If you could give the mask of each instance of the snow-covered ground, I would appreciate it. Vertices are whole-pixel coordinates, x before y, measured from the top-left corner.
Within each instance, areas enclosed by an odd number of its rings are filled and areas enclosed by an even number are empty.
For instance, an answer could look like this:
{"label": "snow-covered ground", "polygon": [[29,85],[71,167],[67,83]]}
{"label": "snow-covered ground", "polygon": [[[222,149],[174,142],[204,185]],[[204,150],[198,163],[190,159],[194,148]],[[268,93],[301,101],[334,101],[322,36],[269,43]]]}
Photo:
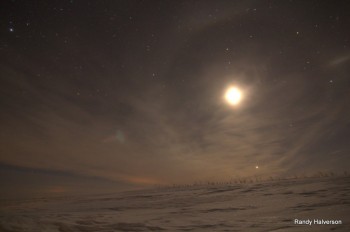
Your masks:
{"label": "snow-covered ground", "polygon": [[[77,197],[62,197],[22,200],[2,201],[0,207],[0,231],[8,232],[20,231],[71,232],[75,231],[86,232],[101,231],[105,232],[120,231],[252,231],[350,231],[350,177],[335,177],[333,178],[312,178],[263,182],[258,183],[227,185],[181,187],[126,192],[114,194]],[[341,220],[342,224],[338,225],[298,225],[294,224],[295,219],[306,220]]]}

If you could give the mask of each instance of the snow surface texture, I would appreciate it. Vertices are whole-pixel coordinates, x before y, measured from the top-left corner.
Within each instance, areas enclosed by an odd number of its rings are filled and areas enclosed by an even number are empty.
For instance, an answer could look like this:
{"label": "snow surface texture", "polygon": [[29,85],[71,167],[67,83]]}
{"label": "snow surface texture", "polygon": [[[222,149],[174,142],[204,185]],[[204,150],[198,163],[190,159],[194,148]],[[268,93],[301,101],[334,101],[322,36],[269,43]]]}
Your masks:
{"label": "snow surface texture", "polygon": [[[25,231],[70,232],[86,232],[101,231],[105,232],[118,231],[273,231],[350,231],[350,177],[339,177],[335,178],[314,178],[274,181],[247,184],[180,187],[127,192],[114,194],[78,197],[43,198],[32,200],[2,201],[0,207],[0,231],[9,232]],[[342,225],[294,225],[294,219],[308,220],[306,219],[342,220]]]}

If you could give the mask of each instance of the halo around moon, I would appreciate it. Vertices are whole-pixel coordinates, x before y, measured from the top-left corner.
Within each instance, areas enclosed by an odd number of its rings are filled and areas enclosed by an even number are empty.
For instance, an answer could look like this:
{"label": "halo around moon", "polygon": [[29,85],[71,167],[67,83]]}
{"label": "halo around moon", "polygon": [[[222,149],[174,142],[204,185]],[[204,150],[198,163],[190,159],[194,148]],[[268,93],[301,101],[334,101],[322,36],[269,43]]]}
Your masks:
{"label": "halo around moon", "polygon": [[240,103],[242,98],[242,92],[236,87],[231,87],[227,89],[225,95],[225,100],[231,105],[236,105]]}

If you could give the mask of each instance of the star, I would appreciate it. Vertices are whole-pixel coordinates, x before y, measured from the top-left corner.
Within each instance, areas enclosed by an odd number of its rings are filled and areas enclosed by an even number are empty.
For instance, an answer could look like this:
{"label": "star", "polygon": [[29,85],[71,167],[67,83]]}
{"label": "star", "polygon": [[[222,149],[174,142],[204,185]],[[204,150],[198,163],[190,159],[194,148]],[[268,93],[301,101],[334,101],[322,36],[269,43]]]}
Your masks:
{"label": "star", "polygon": [[10,27],[12,28],[9,28],[10,33],[11,32],[14,32],[14,28]]}

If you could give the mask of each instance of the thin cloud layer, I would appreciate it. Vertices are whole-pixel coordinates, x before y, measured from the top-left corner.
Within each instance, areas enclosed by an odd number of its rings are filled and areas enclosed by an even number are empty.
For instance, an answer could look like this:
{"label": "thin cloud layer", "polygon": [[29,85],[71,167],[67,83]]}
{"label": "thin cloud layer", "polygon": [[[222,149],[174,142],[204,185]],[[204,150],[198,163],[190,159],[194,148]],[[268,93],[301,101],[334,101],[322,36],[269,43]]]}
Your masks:
{"label": "thin cloud layer", "polygon": [[[295,173],[310,173],[321,170],[347,170],[349,147],[347,143],[349,120],[348,68],[345,64],[349,58],[342,45],[335,44],[338,38],[345,35],[345,30],[332,34],[320,31],[315,34],[308,29],[323,14],[307,14],[301,3],[294,5],[297,15],[281,2],[278,10],[253,2],[242,4],[221,2],[217,4],[197,4],[197,11],[189,3],[173,8],[164,6],[169,16],[153,15],[146,9],[130,4],[132,15],[118,20],[114,14],[97,19],[91,28],[63,25],[48,16],[48,23],[53,26],[49,29],[33,18],[34,27],[43,27],[47,37],[47,44],[39,44],[40,37],[15,44],[12,33],[3,38],[7,46],[1,59],[1,151],[0,162],[13,167],[74,173],[79,176],[97,177],[122,183],[151,184],[191,183],[200,180],[226,180],[238,176],[269,175],[291,175]],[[243,91],[242,103],[234,107],[227,104],[223,97],[225,89],[231,85],[238,85]],[[73,22],[85,22],[87,15],[65,16]],[[77,30],[77,37],[66,35],[66,42],[62,43],[59,36],[71,30]],[[87,6],[82,9],[88,8],[95,14],[100,14],[100,8],[92,9]],[[329,46],[322,46],[326,41],[333,41]],[[121,31],[110,31],[117,25]],[[305,21],[305,25],[298,25],[296,21]],[[294,15],[294,21],[284,15]],[[345,21],[337,27],[344,28]],[[340,14],[338,7],[334,12]]]}

